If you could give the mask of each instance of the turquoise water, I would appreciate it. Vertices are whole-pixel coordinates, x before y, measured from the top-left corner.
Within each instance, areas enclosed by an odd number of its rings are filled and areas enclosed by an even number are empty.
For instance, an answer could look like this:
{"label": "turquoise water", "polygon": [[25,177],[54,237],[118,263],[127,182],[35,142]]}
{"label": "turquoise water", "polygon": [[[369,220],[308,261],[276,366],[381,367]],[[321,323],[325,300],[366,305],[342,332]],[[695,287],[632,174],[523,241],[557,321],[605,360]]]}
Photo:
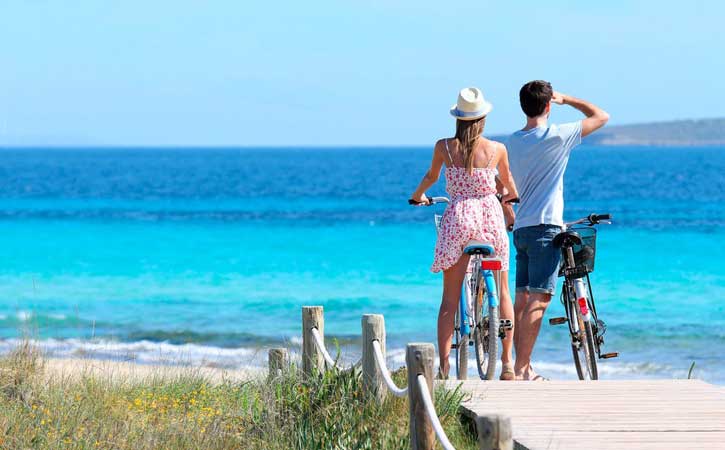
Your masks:
{"label": "turquoise water", "polygon": [[[441,277],[428,271],[434,241],[433,208],[408,208],[405,201],[426,168],[429,149],[107,150],[36,150],[0,152],[0,242],[4,263],[0,267],[0,350],[7,349],[25,335],[37,340],[52,355],[201,363],[233,367],[264,364],[264,347],[284,343],[293,347],[299,345],[301,305],[324,305],[327,336],[338,338],[345,361],[356,359],[361,313],[384,313],[393,363],[402,363],[402,348],[407,341],[434,341]],[[608,325],[605,350],[621,352],[621,358],[601,363],[604,378],[683,377],[694,360],[698,378],[725,383],[725,179],[725,149],[581,148],[573,154],[566,182],[567,216],[571,219],[593,212],[612,212],[615,224],[600,227],[596,268],[592,278],[600,316]],[[533,357],[538,370],[553,378],[574,377],[565,329],[545,325]],[[555,300],[547,314],[561,316],[563,307]],[[442,193],[442,183],[430,192]]]}

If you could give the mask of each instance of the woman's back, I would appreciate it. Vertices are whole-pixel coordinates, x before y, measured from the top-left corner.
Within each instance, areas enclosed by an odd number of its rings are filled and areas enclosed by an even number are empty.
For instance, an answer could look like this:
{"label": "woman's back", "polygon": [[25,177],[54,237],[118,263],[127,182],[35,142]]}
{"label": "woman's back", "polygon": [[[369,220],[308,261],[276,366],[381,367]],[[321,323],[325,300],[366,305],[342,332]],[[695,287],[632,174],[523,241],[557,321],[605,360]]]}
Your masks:
{"label": "woman's back", "polygon": [[473,167],[470,172],[465,166],[465,159],[462,152],[458,150],[458,144],[455,139],[444,139],[445,146],[447,191],[452,199],[472,198],[495,194],[496,190],[495,176],[496,172],[497,143],[483,139],[479,139],[471,154]]}

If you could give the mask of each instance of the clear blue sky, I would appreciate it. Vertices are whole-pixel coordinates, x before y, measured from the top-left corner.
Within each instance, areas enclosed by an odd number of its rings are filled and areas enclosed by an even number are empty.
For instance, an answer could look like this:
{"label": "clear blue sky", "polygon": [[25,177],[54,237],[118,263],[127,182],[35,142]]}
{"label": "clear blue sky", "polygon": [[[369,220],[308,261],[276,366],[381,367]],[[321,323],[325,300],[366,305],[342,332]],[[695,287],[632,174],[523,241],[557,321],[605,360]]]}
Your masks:
{"label": "clear blue sky", "polygon": [[[597,102],[611,113],[613,124],[675,119],[725,116],[725,2],[612,0],[604,2],[550,0],[537,2],[390,0],[270,1],[0,0],[0,144],[26,143],[136,145],[427,145],[453,129],[448,110],[461,87],[479,85],[495,106],[488,123],[488,133],[510,132],[522,124],[516,93],[523,82],[537,78],[549,79],[556,89]],[[576,115],[557,108],[554,119],[567,120]]]}

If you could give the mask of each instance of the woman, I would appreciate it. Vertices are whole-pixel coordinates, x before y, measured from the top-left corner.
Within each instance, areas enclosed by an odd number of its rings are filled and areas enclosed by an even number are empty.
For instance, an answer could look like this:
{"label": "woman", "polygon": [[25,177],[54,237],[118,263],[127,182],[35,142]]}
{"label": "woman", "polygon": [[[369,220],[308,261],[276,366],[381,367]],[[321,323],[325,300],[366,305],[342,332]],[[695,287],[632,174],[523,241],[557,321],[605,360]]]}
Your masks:
{"label": "woman", "polygon": [[[496,171],[506,193],[503,202],[516,198],[518,194],[510,172],[505,145],[481,137],[487,116],[493,106],[484,99],[482,92],[476,88],[467,88],[460,91],[457,104],[449,112],[457,119],[455,138],[440,139],[436,144],[430,168],[413,194],[411,199],[424,205],[429,202],[424,192],[438,181],[442,166],[446,164],[447,191],[451,198],[451,202],[442,217],[431,271],[436,272],[443,271],[443,296],[438,318],[438,340],[441,376],[446,378],[450,369],[449,360],[455,316],[463,281],[468,267],[469,256],[462,253],[465,246],[470,240],[491,241],[502,261],[500,296],[501,319],[515,320],[508,285],[509,245],[501,204],[496,196]],[[503,343],[501,380],[513,380],[512,345],[513,331],[509,331]]]}

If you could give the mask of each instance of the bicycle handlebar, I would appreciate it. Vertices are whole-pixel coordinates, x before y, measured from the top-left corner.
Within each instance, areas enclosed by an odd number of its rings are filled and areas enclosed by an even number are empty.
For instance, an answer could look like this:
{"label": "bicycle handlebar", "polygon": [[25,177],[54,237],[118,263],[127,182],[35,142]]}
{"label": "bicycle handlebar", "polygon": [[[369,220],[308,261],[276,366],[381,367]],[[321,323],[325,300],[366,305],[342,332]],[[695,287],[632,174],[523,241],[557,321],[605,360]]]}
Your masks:
{"label": "bicycle handlebar", "polygon": [[[431,206],[435,204],[442,203],[450,203],[449,199],[445,197],[430,197],[428,204],[423,204],[422,202],[418,202],[412,199],[409,199],[408,202],[409,205],[420,206]],[[508,204],[514,204],[520,203],[520,197],[516,197],[505,202]]]}
{"label": "bicycle handlebar", "polygon": [[596,225],[603,221],[607,221],[611,220],[611,214],[607,213],[608,214],[591,214],[586,217],[570,223],[566,223],[566,226],[581,224],[587,223],[589,226]]}
{"label": "bicycle handlebar", "polygon": [[440,203],[449,203],[449,199],[445,197],[432,197],[428,198],[429,202],[427,203],[419,202],[409,198],[408,203],[409,205],[420,206],[431,206]]}

